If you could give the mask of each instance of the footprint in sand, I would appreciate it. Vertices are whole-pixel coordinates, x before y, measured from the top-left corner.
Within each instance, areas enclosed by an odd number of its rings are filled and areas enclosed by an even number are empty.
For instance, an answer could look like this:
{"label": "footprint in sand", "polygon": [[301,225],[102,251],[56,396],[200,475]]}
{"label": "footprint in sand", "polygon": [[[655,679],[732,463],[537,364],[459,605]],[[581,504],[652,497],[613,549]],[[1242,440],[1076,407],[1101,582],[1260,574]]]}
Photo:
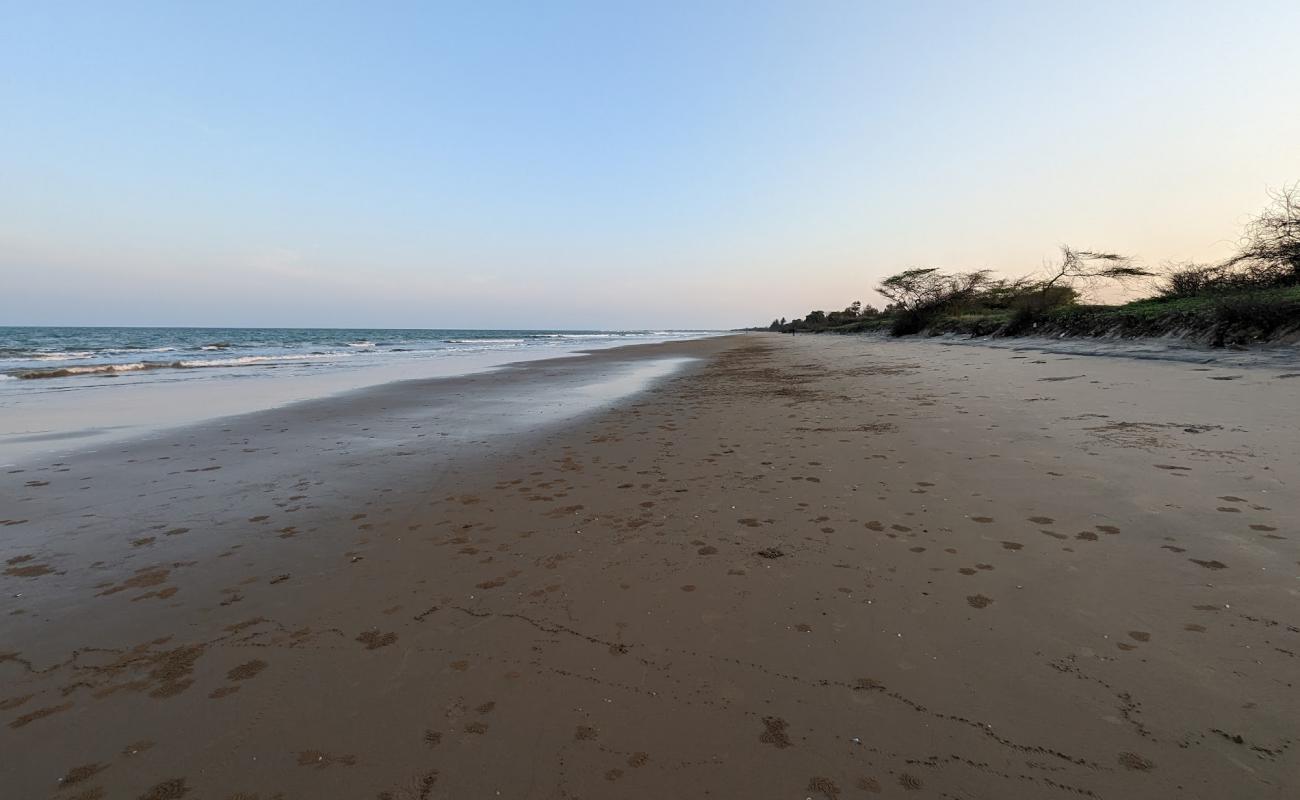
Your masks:
{"label": "footprint in sand", "polygon": [[1119,754],[1118,761],[1126,769],[1138,771],[1148,771],[1154,768],[1154,764],[1152,761],[1132,752],[1124,752]]}
{"label": "footprint in sand", "polygon": [[760,742],[770,744],[779,749],[784,749],[792,746],[787,731],[788,723],[780,717],[764,717],[762,721],[765,729],[759,738]]}
{"label": "footprint in sand", "polygon": [[178,778],[160,782],[140,796],[139,800],[173,800],[183,797],[189,793],[190,788],[185,778]]}
{"label": "footprint in sand", "polygon": [[68,771],[64,777],[59,780],[59,788],[61,789],[84,782],[98,773],[108,768],[108,765],[97,763],[92,763],[72,768]]}

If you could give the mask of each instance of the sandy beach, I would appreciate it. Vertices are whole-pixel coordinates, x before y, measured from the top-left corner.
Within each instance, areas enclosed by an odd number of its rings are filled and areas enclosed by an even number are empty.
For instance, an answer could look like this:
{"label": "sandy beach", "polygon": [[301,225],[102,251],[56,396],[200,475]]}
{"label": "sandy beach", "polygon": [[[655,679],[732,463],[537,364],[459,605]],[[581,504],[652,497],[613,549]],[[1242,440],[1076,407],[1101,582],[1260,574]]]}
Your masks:
{"label": "sandy beach", "polygon": [[621,348],[469,376],[397,383],[204,424],[4,471],[0,485],[0,797],[20,799],[521,798],[1293,798],[1300,792],[1300,549],[1300,374],[1292,370],[826,336],[743,335]]}

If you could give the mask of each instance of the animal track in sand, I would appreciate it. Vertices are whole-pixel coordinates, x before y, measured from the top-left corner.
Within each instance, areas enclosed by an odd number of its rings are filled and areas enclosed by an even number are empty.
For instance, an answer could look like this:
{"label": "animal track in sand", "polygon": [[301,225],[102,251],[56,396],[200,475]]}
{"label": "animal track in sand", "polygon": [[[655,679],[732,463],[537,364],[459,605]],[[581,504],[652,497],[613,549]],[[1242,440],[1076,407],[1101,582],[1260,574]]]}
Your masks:
{"label": "animal track in sand", "polygon": [[976,516],[978,517],[971,517],[971,521],[983,524],[989,524],[995,521],[992,517]]}
{"label": "animal track in sand", "polygon": [[1052,518],[1043,516],[1037,516],[1028,518],[1029,521],[1040,525],[1045,525],[1052,524],[1056,521]]}
{"label": "animal track in sand", "polygon": [[1021,550],[1025,546],[1021,543],[1012,541],[1002,541],[1001,544],[1003,549],[1015,551]]}
{"label": "animal track in sand", "polygon": [[1207,569],[1216,570],[1225,569],[1227,565],[1217,560],[1188,559],[1192,562]]}
{"label": "animal track in sand", "polygon": [[993,603],[992,599],[981,594],[967,596],[966,600],[970,606],[977,609],[981,609],[985,608]]}

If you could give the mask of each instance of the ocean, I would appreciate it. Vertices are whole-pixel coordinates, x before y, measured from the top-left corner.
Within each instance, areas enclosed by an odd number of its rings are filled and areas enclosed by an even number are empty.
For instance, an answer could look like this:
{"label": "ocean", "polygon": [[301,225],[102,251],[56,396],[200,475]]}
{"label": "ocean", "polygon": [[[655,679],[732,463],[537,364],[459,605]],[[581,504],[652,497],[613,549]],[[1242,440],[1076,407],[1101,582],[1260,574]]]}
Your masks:
{"label": "ocean", "polygon": [[629,344],[667,341],[713,335],[706,331],[636,330],[508,330],[400,329],[0,327],[0,466],[29,455],[74,449],[199,421],[253,411],[403,379],[445,377],[479,372],[507,364]]}
{"label": "ocean", "polygon": [[698,337],[706,332],[680,331],[377,329],[55,327],[0,327],[0,380],[98,379],[131,377],[142,380],[185,380],[266,374],[271,370],[292,373],[355,368],[429,359],[451,358],[488,352],[537,353],[540,349],[557,354],[612,345]]}

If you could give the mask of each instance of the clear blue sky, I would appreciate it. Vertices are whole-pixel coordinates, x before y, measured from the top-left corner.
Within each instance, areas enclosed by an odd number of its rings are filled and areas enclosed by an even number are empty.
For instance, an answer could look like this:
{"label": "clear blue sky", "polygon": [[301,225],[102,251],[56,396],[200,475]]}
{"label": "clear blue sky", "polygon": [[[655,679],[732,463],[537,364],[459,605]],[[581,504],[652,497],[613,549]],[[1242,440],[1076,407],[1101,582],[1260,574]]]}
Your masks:
{"label": "clear blue sky", "polygon": [[1266,187],[1300,180],[1300,3],[831,2],[351,3],[69,3],[0,1],[0,323],[605,327],[734,326],[865,299],[878,278],[911,265],[1032,271],[1062,243],[1132,252],[1148,261],[1223,256],[1246,215],[1264,205]]}

